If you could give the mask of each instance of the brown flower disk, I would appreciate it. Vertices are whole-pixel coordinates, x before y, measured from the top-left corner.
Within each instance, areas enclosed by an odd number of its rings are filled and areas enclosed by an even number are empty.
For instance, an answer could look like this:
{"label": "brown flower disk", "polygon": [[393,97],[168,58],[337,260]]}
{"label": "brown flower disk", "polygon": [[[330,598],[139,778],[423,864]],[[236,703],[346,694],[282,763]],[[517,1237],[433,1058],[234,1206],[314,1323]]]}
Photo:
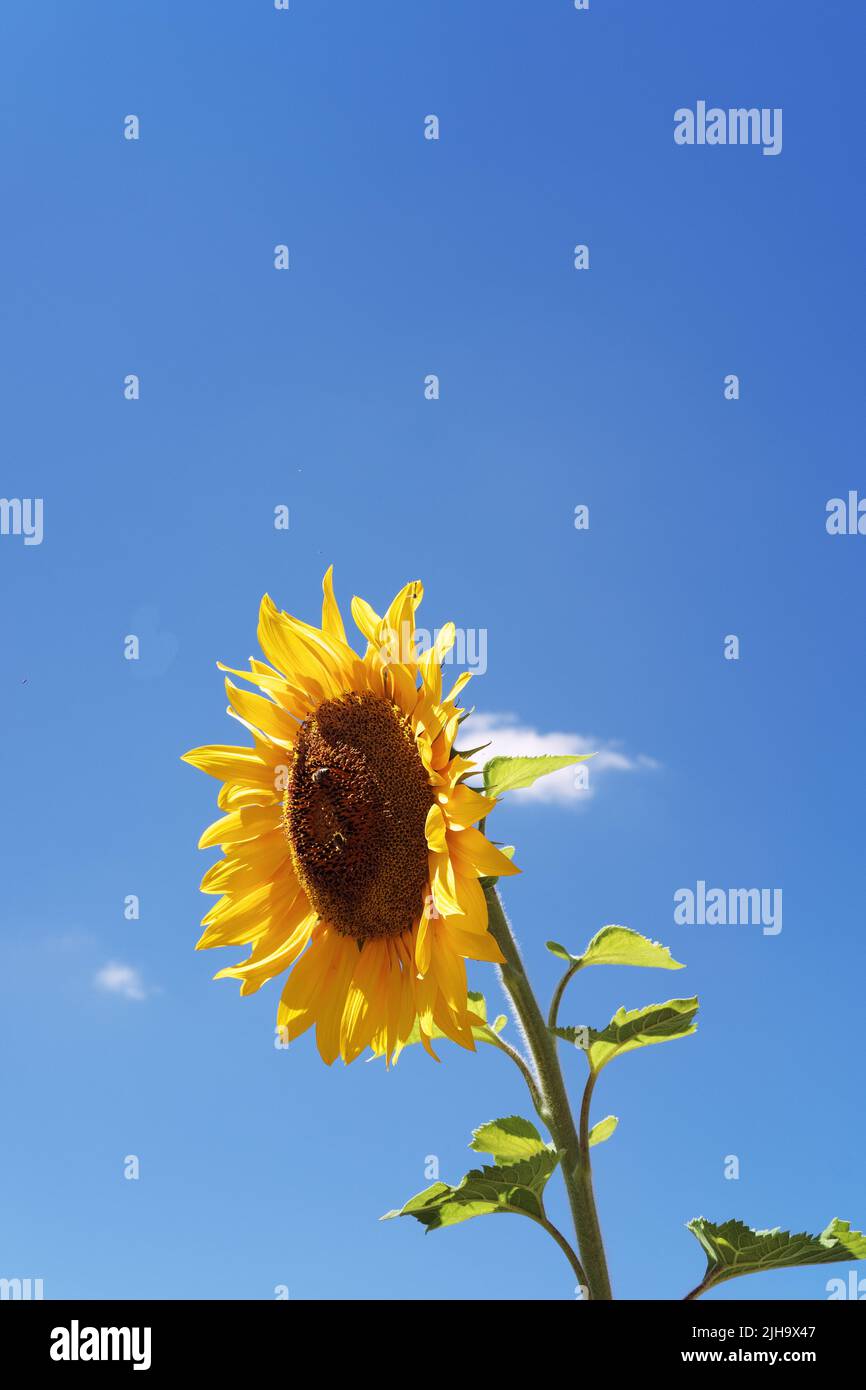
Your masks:
{"label": "brown flower disk", "polygon": [[340,933],[359,940],[399,935],[417,921],[429,875],[424,822],[434,797],[407,718],[389,701],[371,694],[352,693],[322,703],[300,729],[285,799],[284,821],[296,871],[316,911]]}

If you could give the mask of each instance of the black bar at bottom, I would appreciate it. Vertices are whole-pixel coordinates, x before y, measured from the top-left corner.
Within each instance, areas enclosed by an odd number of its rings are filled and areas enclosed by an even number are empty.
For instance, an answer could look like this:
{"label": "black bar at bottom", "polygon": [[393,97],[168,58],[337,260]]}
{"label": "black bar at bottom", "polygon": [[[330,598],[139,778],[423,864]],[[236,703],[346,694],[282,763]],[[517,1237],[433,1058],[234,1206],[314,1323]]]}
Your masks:
{"label": "black bar at bottom", "polygon": [[806,1366],[822,1374],[852,1367],[866,1328],[861,1302],[737,1301],[574,1303],[556,1302],[375,1303],[371,1302],[57,1301],[5,1301],[0,1306],[3,1363],[54,1376],[99,1376],[101,1370],[151,1377],[177,1372],[259,1375],[272,1369],[279,1377],[310,1379],[317,1369],[330,1379],[341,1369],[430,1381],[440,1363],[444,1374],[479,1376],[485,1363],[520,1342],[528,1352],[543,1347],[543,1364],[564,1363],[577,1372],[601,1359],[611,1373],[629,1369],[663,1373],[674,1367],[766,1367]]}

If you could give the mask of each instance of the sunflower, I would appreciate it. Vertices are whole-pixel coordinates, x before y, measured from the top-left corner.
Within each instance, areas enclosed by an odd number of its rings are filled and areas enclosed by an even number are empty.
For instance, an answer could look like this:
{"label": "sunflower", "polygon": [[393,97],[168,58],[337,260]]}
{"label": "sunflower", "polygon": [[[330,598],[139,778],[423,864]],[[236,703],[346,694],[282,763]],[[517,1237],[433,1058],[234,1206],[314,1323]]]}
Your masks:
{"label": "sunflower", "polygon": [[419,655],[414,613],[424,593],[418,581],[404,586],[382,618],[361,598],[352,599],[352,616],[368,645],[362,658],[349,646],[329,569],[324,578],[321,628],[280,612],[266,594],[261,605],[257,637],[267,662],[251,659],[249,673],[219,668],[259,688],[258,694],[226,681],[229,711],[252,735],[253,746],[206,746],[187,753],[184,760],[224,782],[217,801],[224,814],[202,834],[200,848],[219,846],[224,856],[206,872],[201,889],[220,898],[206,915],[197,949],[249,944],[250,956],[214,977],[240,980],[242,996],[289,970],[276,1015],[280,1035],[290,1042],[315,1024],[317,1047],[325,1063],[355,1060],[367,1047],[393,1061],[410,1037],[418,1037],[432,1057],[431,1037],[442,1034],[468,1049],[474,1048],[465,959],[502,963],[501,953],[490,931],[480,877],[519,872],[476,826],[496,803],[466,784],[476,765],[453,749],[462,711],[455,702],[471,675],[463,673],[444,696],[441,667],[456,640],[453,622],[439,631],[432,646]]}

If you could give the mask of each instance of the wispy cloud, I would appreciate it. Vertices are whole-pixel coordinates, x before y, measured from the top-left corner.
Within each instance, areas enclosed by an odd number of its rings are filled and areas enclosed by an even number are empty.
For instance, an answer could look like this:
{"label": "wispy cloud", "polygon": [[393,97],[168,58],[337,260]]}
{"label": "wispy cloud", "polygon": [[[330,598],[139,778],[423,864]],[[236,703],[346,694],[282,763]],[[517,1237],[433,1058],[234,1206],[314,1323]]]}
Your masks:
{"label": "wispy cloud", "polygon": [[144,985],[140,973],[135,967],[118,962],[112,961],[101,967],[94,977],[94,985],[103,991],[119,995],[130,1000],[141,1001],[148,997],[148,991]]}
{"label": "wispy cloud", "polygon": [[[520,722],[516,715],[504,714],[471,714],[461,727],[457,741],[458,748],[471,748],[490,743],[478,757],[479,762],[498,756],[529,756],[595,753],[589,761],[571,766],[542,778],[532,786],[509,794],[526,802],[541,802],[576,805],[584,803],[594,795],[600,780],[613,772],[630,772],[655,769],[659,763],[644,754],[633,755],[626,753],[616,741],[608,741],[572,732],[542,732]],[[586,769],[586,786],[582,785],[577,775],[580,769]]]}

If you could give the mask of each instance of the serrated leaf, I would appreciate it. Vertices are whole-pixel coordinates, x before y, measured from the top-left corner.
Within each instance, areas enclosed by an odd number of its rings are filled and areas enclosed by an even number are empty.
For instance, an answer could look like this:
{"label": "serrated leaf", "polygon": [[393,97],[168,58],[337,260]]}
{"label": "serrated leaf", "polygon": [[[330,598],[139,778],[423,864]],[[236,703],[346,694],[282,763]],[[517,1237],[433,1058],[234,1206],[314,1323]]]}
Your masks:
{"label": "serrated leaf", "polygon": [[478,1152],[491,1155],[497,1164],[518,1161],[544,1151],[549,1147],[533,1124],[519,1116],[511,1116],[484,1124],[473,1132],[473,1139],[469,1147]]}
{"label": "serrated leaf", "polygon": [[699,1007],[698,998],[675,999],[631,1011],[620,1008],[606,1028],[600,1032],[591,1029],[589,1054],[591,1065],[596,1072],[615,1057],[637,1048],[688,1036],[696,1031],[694,1017]]}
{"label": "serrated leaf", "polygon": [[755,1230],[734,1219],[717,1226],[701,1217],[688,1222],[688,1229],[697,1237],[707,1256],[707,1268],[702,1284],[708,1288],[740,1275],[782,1268],[866,1258],[866,1235],[851,1230],[849,1222],[834,1219],[819,1236],[802,1233],[792,1234],[781,1229]]}
{"label": "serrated leaf", "polygon": [[539,778],[586,759],[595,755],[579,755],[511,757],[497,756],[487,762],[483,769],[485,795],[499,797],[506,792],[531,787]]}
{"label": "serrated leaf", "polygon": [[552,1149],[545,1150],[515,1164],[490,1166],[471,1170],[455,1188],[439,1181],[409,1200],[403,1208],[386,1213],[382,1220],[411,1215],[429,1230],[457,1224],[479,1215],[509,1212],[530,1217],[537,1220],[543,1216],[542,1196],[544,1188],[558,1161],[558,1157]]}
{"label": "serrated leaf", "polygon": [[583,968],[590,965],[626,965],[651,968],[672,969],[684,968],[682,964],[674,960],[668,948],[627,927],[619,925],[607,925],[600,929],[591,940],[583,954],[579,956],[573,954],[557,942],[547,942],[547,949],[553,954]]}
{"label": "serrated leaf", "polygon": [[[468,990],[467,995],[469,1011],[478,1017],[478,1026],[473,1025],[472,1034],[477,1041],[493,1045],[488,1033],[488,1029],[497,1034],[501,1033],[508,1020],[506,1015],[500,1014],[491,1022],[487,1022],[487,1009],[485,997],[480,993]],[[407,1039],[395,1049],[394,1056],[395,1062],[405,1047],[420,1043],[421,1039],[419,1020],[416,1020]],[[430,1036],[434,1039],[445,1039],[449,1036],[433,1024]]]}
{"label": "serrated leaf", "polygon": [[590,1065],[597,1072],[615,1057],[643,1046],[664,1042],[689,1035],[697,1030],[694,1017],[699,1007],[698,998],[676,999],[630,1011],[620,1008],[604,1030],[556,1027],[552,1030],[557,1037],[584,1046],[582,1035],[586,1035]]}
{"label": "serrated leaf", "polygon": [[590,1128],[588,1140],[590,1147],[594,1146],[607,1140],[614,1132],[618,1125],[618,1117],[609,1115]]}

